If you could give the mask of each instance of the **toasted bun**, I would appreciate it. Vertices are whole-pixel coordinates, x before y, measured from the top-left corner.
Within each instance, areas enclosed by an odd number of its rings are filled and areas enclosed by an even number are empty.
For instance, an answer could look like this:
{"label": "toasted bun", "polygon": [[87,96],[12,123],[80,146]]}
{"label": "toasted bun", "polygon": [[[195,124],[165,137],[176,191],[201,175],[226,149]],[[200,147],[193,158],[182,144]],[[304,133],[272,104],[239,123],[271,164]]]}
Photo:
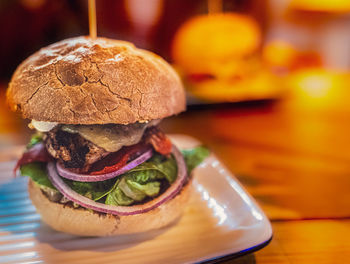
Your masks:
{"label": "toasted bun", "polygon": [[81,236],[109,236],[123,234],[138,233],[160,228],[170,224],[180,217],[189,198],[191,187],[191,182],[187,183],[182,189],[174,198],[158,207],[146,213],[128,216],[117,216],[101,214],[89,211],[85,209],[81,208],[76,209],[59,203],[51,202],[36,184],[31,180],[29,180],[28,189],[30,198],[35,206],[43,221],[54,229],[59,231]]}
{"label": "toasted bun", "polygon": [[86,37],[78,37],[61,41],[44,48],[35,53],[19,65],[12,78],[7,93],[8,102],[12,110],[21,112],[23,117],[39,121],[54,122],[69,124],[104,124],[109,123],[126,124],[163,118],[185,110],[185,96],[183,87],[178,76],[168,63],[158,56],[145,50],[135,48],[133,44],[128,42],[101,38],[93,39]]}

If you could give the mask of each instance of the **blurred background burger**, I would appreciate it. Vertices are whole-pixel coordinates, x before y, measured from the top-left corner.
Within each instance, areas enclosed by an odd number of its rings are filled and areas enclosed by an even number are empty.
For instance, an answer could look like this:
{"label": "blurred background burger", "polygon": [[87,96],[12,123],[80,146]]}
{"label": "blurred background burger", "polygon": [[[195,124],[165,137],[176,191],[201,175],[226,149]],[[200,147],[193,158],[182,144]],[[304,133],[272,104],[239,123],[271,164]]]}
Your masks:
{"label": "blurred background burger", "polygon": [[173,60],[186,81],[189,93],[194,97],[207,102],[230,102],[274,98],[280,89],[274,82],[276,78],[266,70],[261,60],[259,52],[262,41],[261,31],[257,22],[249,16],[231,12],[223,13],[219,12],[214,14],[204,15],[194,17],[184,23],[175,34],[172,50]]}

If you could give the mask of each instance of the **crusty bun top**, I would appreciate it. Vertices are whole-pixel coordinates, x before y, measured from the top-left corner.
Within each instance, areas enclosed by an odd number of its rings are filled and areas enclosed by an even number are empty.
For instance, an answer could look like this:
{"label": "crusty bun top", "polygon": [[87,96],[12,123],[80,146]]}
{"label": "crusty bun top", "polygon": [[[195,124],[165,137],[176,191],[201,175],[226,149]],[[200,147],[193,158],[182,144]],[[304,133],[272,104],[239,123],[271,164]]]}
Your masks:
{"label": "crusty bun top", "polygon": [[69,124],[104,124],[109,123],[126,124],[163,118],[180,112],[185,109],[185,96],[183,87],[178,76],[168,63],[158,56],[145,50],[138,49],[132,44],[128,42],[102,38],[92,39],[88,37],[78,37],[64,40],[41,49],[25,60],[16,70],[9,85],[7,93],[7,100],[13,110],[21,112],[23,117],[39,121],[54,122]]}

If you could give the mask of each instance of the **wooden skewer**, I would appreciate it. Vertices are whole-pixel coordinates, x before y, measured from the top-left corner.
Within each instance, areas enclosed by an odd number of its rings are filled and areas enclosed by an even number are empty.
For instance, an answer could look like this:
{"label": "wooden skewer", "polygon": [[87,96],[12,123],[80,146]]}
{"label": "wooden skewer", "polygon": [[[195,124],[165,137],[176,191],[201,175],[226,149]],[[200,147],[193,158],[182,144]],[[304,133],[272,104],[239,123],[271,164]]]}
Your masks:
{"label": "wooden skewer", "polygon": [[222,13],[223,11],[223,4],[222,0],[208,0],[208,13],[211,14],[218,13]]}
{"label": "wooden skewer", "polygon": [[89,29],[90,37],[94,39],[95,38],[97,37],[97,33],[96,18],[96,5],[95,0],[90,0],[88,1],[89,19]]}

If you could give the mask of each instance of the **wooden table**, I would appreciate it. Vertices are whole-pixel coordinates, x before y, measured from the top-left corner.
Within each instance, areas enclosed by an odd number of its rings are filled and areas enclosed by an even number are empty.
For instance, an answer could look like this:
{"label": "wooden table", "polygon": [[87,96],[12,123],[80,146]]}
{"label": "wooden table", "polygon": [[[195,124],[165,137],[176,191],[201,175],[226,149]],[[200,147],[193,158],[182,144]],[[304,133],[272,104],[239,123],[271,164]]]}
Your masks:
{"label": "wooden table", "polygon": [[236,105],[193,109],[177,117],[164,121],[163,126],[167,131],[189,134],[201,140],[215,152],[239,179],[260,204],[272,222],[275,237],[267,247],[251,255],[228,262],[231,263],[350,263],[350,116],[349,89],[333,90],[333,96],[317,98],[298,94],[282,101],[262,104]]}
{"label": "wooden table", "polygon": [[[230,263],[350,263],[350,117],[349,89],[333,90],[331,96],[314,98],[310,95],[295,95],[285,100],[261,104],[237,105],[226,105],[217,107],[198,107],[178,116],[164,121],[162,125],[167,132],[188,134],[199,139],[212,149],[236,175],[248,190],[257,200],[271,220],[274,228],[274,238],[268,246],[260,251],[238,259],[229,261]],[[8,137],[7,142],[25,143],[28,138],[28,131],[22,127],[21,133],[16,133],[11,129],[2,133]],[[8,152],[4,151],[13,143],[3,144],[0,159],[8,158]],[[7,119],[2,125],[10,128],[14,125]]]}

